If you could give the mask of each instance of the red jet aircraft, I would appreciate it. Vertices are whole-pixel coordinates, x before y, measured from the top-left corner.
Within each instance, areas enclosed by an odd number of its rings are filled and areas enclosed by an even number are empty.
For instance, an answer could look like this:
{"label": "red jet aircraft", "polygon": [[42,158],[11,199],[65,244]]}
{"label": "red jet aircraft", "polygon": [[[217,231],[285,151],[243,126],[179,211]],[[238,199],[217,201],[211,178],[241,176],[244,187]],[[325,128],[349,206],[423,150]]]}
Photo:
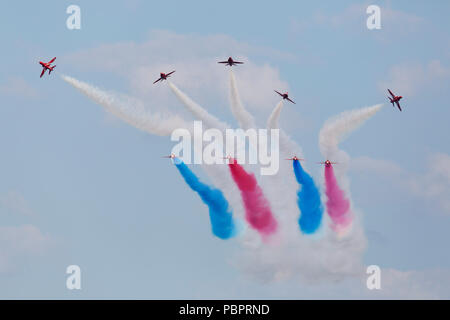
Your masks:
{"label": "red jet aircraft", "polygon": [[394,103],[395,103],[400,111],[402,111],[401,107],[400,106],[399,102],[402,98],[402,96],[395,96],[390,89],[387,89],[390,94],[392,97],[393,98],[389,97],[388,97],[390,101],[391,102],[393,107],[394,107]]}
{"label": "red jet aircraft", "polygon": [[224,64],[231,66],[238,64],[243,64],[243,62],[235,61],[231,58],[233,57],[229,57],[228,60],[224,61],[221,61],[217,63]]}
{"label": "red jet aircraft", "polygon": [[46,63],[41,61],[39,61],[39,63],[43,68],[43,69],[40,75],[40,79],[44,75],[46,70],[49,70],[49,74],[51,73],[56,66],[51,66],[51,63],[55,61],[56,57],[50,60],[50,61]]}
{"label": "red jet aircraft", "polygon": [[324,161],[326,162],[318,162],[318,164],[323,164],[327,167],[330,167],[332,163],[333,164],[337,164],[337,162],[332,162],[329,160]]}
{"label": "red jet aircraft", "polygon": [[292,161],[296,160],[301,161],[305,159],[299,158],[296,156],[292,157],[294,158],[289,158],[284,160],[292,160]]}
{"label": "red jet aircraft", "polygon": [[154,84],[161,80],[166,80],[169,76],[175,72],[175,70],[167,74],[163,73],[160,73],[160,78],[153,82],[153,84]]}
{"label": "red jet aircraft", "polygon": [[291,100],[288,96],[288,92],[284,93],[283,94],[275,90],[274,90],[276,93],[280,95],[283,99],[283,100],[285,99],[295,104],[295,102]]}

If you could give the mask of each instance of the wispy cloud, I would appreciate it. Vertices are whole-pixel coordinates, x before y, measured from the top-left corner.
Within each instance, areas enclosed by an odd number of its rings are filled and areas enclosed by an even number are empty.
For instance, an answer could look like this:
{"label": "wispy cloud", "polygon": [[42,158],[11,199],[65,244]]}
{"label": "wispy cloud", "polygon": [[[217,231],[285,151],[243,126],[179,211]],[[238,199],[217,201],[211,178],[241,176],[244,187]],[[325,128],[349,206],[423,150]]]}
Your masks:
{"label": "wispy cloud", "polygon": [[47,235],[42,233],[36,226],[30,225],[23,225],[21,226],[4,226],[0,227],[0,273],[9,272],[13,272],[29,259],[41,256],[46,253],[51,246],[51,238]]}
{"label": "wispy cloud", "polygon": [[[31,260],[45,255],[54,245],[52,238],[48,234],[44,234],[37,226],[28,223],[17,226],[0,226],[0,273],[13,273],[19,270]],[[28,219],[37,215],[22,194],[16,191],[12,190],[4,194],[0,195],[0,213],[9,212],[20,216],[24,219]]]}
{"label": "wispy cloud", "polygon": [[8,78],[3,84],[0,84],[0,94],[10,96],[18,97],[28,99],[35,99],[39,97],[39,93],[37,89],[36,89],[26,82],[23,78],[16,76]]}
{"label": "wispy cloud", "polygon": [[404,95],[413,96],[431,86],[441,87],[443,86],[442,81],[447,81],[450,76],[450,67],[446,67],[438,60],[433,60],[426,64],[416,63],[403,63],[392,67],[389,72],[387,79],[382,81],[378,84],[380,92],[386,92],[386,88],[391,88],[396,93]]}
{"label": "wispy cloud", "polygon": [[16,191],[12,190],[0,196],[0,206],[5,208],[15,213],[27,216],[34,216],[34,211],[29,207],[28,203],[21,193]]}
{"label": "wispy cloud", "polygon": [[443,153],[437,153],[430,156],[422,172],[409,172],[403,167],[393,162],[385,160],[375,159],[367,157],[360,157],[352,160],[351,169],[360,172],[371,172],[388,180],[398,190],[428,202],[432,206],[436,207],[444,214],[450,215],[450,155]]}
{"label": "wispy cloud", "polygon": [[[291,21],[291,30],[298,33],[305,32],[314,28],[321,27],[337,29],[343,29],[348,32],[353,33],[363,33],[368,32],[366,21],[369,16],[366,12],[367,7],[374,3],[368,2],[365,4],[353,4],[337,12],[330,12],[322,10],[318,11],[311,15],[310,19],[306,21],[295,20]],[[416,30],[425,24],[425,19],[414,14],[404,11],[396,10],[388,6],[380,6],[381,11],[381,25],[383,32],[377,31],[376,36],[381,40],[385,40],[388,38],[394,38],[403,35],[411,34],[411,30]]]}

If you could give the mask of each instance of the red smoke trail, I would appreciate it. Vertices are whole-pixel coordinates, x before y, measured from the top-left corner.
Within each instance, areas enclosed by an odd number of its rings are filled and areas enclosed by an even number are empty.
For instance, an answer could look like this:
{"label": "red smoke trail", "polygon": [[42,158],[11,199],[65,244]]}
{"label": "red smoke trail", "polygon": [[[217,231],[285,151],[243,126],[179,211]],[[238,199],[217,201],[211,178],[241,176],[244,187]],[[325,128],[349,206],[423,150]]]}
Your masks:
{"label": "red smoke trail", "polygon": [[269,202],[264,195],[261,188],[257,183],[255,176],[246,172],[242,166],[234,159],[230,159],[229,166],[233,179],[240,190],[244,205],[246,221],[263,236],[268,236],[274,233],[277,229],[277,222],[275,219],[271,210]]}
{"label": "red smoke trail", "polygon": [[345,195],[344,191],[340,188],[337,182],[332,165],[325,165],[325,191],[328,199],[326,203],[327,211],[332,221],[331,227],[337,232],[341,232],[346,230],[350,226],[352,222],[352,214],[350,208],[350,201]]}

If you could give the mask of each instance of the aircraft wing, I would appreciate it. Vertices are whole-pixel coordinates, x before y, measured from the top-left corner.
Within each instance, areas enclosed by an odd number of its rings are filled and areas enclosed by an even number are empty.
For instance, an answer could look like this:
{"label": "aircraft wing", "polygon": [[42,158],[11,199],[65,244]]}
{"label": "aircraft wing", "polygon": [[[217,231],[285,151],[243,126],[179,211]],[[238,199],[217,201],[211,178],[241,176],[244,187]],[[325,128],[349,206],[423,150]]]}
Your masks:
{"label": "aircraft wing", "polygon": [[167,76],[168,76],[174,73],[175,71],[175,70],[171,72],[166,75]]}
{"label": "aircraft wing", "polygon": [[218,63],[224,64],[228,63],[228,61],[219,61]]}
{"label": "aircraft wing", "polygon": [[281,96],[283,96],[283,94],[282,94],[276,90],[274,90],[275,92]]}
{"label": "aircraft wing", "polygon": [[161,80],[163,78],[160,78],[155,81],[152,83],[154,84]]}
{"label": "aircraft wing", "polygon": [[243,64],[243,62],[235,61],[232,62],[235,64]]}
{"label": "aircraft wing", "polygon": [[287,100],[295,104],[296,104],[294,101],[289,98],[286,98]]}
{"label": "aircraft wing", "polygon": [[49,64],[55,61],[56,57],[55,57],[49,61],[48,64]]}
{"label": "aircraft wing", "polygon": [[396,101],[396,104],[399,110],[402,111],[402,110],[398,101]]}
{"label": "aircraft wing", "polygon": [[44,74],[46,70],[44,67],[40,75],[40,77],[41,79]]}
{"label": "aircraft wing", "polygon": [[387,89],[389,93],[390,93],[393,98],[395,98],[395,96],[390,89]]}

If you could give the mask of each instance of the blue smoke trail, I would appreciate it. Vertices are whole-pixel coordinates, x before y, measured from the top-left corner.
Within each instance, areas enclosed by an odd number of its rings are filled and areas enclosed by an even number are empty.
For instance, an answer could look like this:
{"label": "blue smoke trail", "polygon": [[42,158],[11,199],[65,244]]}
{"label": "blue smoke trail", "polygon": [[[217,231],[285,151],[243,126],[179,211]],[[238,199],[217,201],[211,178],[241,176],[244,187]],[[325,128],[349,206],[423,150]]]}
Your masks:
{"label": "blue smoke trail", "polygon": [[229,205],[222,192],[218,189],[213,188],[201,182],[197,176],[188,168],[184,162],[178,159],[175,159],[174,163],[186,182],[190,187],[193,190],[198,193],[202,200],[208,207],[212,230],[214,235],[222,239],[228,239],[236,235],[238,229],[234,220],[233,219],[231,210],[229,210]]}
{"label": "blue smoke trail", "polygon": [[298,198],[297,202],[301,213],[299,220],[299,225],[302,232],[306,234],[314,233],[320,226],[323,214],[323,207],[321,201],[319,190],[315,184],[311,176],[303,170],[299,160],[293,160],[293,166],[295,175],[297,181],[301,186],[297,194]]}

